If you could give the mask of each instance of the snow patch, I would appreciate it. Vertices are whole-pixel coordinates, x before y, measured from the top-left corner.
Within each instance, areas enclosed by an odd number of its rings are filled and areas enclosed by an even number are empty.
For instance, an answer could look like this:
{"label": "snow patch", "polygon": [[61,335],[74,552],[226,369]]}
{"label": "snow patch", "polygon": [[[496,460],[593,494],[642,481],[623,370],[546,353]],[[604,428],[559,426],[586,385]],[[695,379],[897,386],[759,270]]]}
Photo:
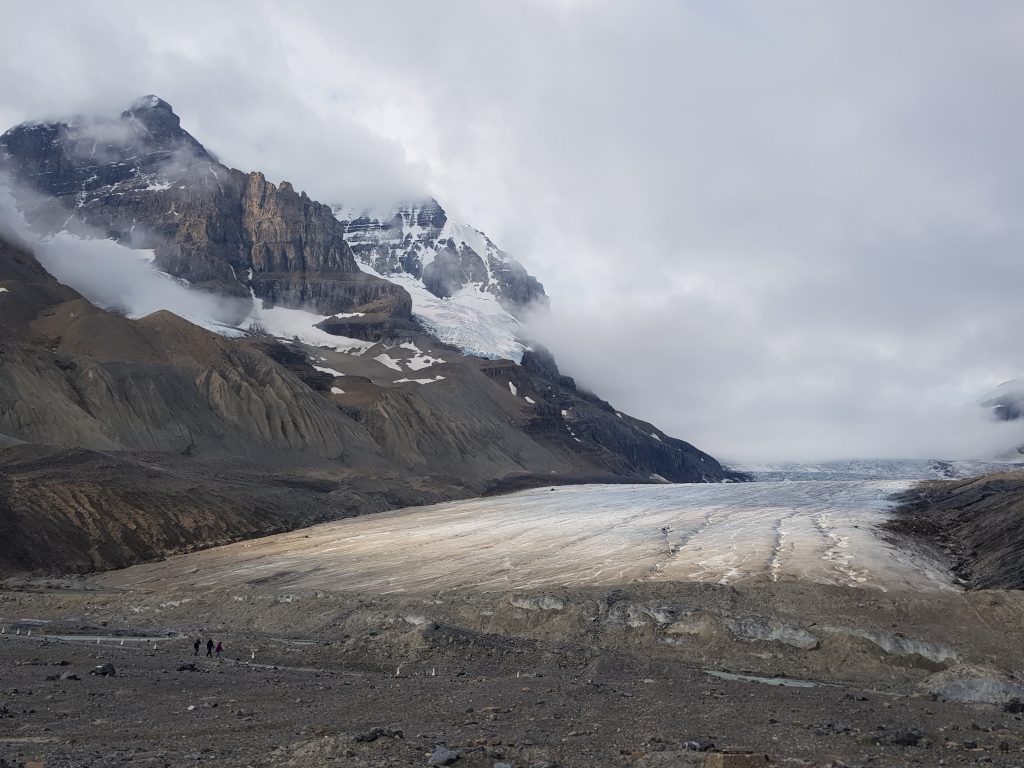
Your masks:
{"label": "snow patch", "polygon": [[340,388],[336,387],[331,387],[331,394],[337,395],[344,394],[344,390]]}
{"label": "snow patch", "polygon": [[444,375],[438,375],[433,378],[404,378],[396,380],[395,383],[406,383],[429,384],[445,380]]}
{"label": "snow patch", "polygon": [[509,389],[512,395],[515,396],[519,393],[516,386],[513,382],[509,381],[508,384]]}
{"label": "snow patch", "polygon": [[441,364],[445,362],[443,359],[435,358],[425,354],[421,353],[406,361],[406,364],[410,370],[419,370],[430,367],[436,364]]}
{"label": "snow patch", "polygon": [[525,401],[531,404],[535,404],[534,400],[528,396],[524,396]]}
{"label": "snow patch", "polygon": [[311,366],[318,371],[331,374],[336,377],[341,377],[345,375],[345,374],[334,369],[316,365]]}
{"label": "snow patch", "polygon": [[500,305],[496,296],[483,288],[480,284],[469,284],[448,298],[439,298],[428,291],[421,281],[408,274],[378,274],[368,263],[360,261],[360,267],[363,271],[401,286],[410,294],[413,304],[413,314],[426,329],[444,343],[450,344],[469,354],[491,359],[510,359],[517,363],[521,362],[525,347],[516,337],[522,324]]}
{"label": "snow patch", "polygon": [[401,361],[392,357],[385,353],[382,353],[374,358],[374,359],[387,367],[399,372],[402,372]]}
{"label": "snow patch", "polygon": [[288,340],[295,339],[310,346],[327,348],[342,352],[365,351],[375,343],[351,338],[333,335],[314,326],[328,318],[303,310],[289,309],[282,307],[263,308],[261,300],[257,299],[250,288],[253,299],[253,308],[243,326],[252,323],[258,323],[272,336]]}

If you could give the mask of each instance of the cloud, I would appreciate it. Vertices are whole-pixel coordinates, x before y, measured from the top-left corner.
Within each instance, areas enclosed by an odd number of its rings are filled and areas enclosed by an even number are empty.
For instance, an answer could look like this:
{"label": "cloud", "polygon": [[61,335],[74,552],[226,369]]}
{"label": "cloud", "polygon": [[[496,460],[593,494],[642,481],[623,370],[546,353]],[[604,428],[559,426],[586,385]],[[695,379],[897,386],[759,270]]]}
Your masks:
{"label": "cloud", "polygon": [[[532,328],[579,381],[666,430],[728,459],[963,455],[987,451],[1017,437],[976,420],[968,405],[1001,381],[1024,374],[1024,347],[1016,337],[1022,322],[1024,156],[1017,147],[1024,116],[1024,55],[1017,39],[1024,6],[999,0],[982,7],[912,1],[891,7],[855,2],[575,2],[327,3],[180,3],[175,15],[122,0],[78,3],[53,11],[41,3],[8,10],[9,23],[20,32],[3,53],[4,122],[105,105],[117,111],[139,94],[156,92],[174,105],[187,128],[231,166],[260,169],[330,202],[377,201],[431,190],[452,210],[526,263],[552,294],[552,315]],[[67,74],[55,82],[38,62]]]}
{"label": "cloud", "polygon": [[65,232],[43,240],[30,231],[18,208],[32,193],[13,189],[9,181],[0,176],[0,237],[32,252],[43,267],[60,282],[74,289],[97,306],[120,312],[130,317],[139,318],[161,309],[167,310],[200,325],[222,331],[221,325],[235,325],[243,321],[252,309],[252,303],[189,288],[187,284],[155,269],[152,265],[153,250],[131,249],[104,238],[101,233],[84,230],[84,238]]}

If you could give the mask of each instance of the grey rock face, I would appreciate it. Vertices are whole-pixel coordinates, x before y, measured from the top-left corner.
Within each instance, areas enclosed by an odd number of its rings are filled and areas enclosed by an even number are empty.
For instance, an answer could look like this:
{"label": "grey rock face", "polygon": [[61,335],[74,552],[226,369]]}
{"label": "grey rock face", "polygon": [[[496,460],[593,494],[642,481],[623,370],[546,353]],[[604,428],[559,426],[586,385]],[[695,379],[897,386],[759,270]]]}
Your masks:
{"label": "grey rock face", "polygon": [[260,173],[244,173],[221,165],[200,143],[180,127],[180,120],[167,103],[153,96],[143,98],[119,116],[107,119],[75,118],[55,123],[22,124],[0,135],[0,150],[15,178],[46,196],[31,203],[26,212],[36,229],[53,233],[62,229],[112,238],[133,247],[154,249],[158,267],[199,287],[234,296],[254,295],[268,302],[327,314],[346,311],[386,296],[400,314],[411,303],[403,288],[361,272],[344,237],[345,225],[334,218],[331,209],[294,190],[290,183],[272,184]]}

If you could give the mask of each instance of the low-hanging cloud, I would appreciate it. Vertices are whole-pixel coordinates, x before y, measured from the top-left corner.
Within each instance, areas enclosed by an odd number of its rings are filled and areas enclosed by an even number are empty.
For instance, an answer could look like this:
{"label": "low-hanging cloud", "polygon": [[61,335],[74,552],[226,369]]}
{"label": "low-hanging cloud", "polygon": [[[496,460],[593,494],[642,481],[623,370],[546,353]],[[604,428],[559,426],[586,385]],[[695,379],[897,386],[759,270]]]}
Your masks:
{"label": "low-hanging cloud", "polygon": [[237,325],[251,312],[251,302],[192,289],[185,283],[155,269],[151,263],[152,251],[125,247],[96,233],[90,238],[64,232],[44,239],[35,235],[26,224],[19,208],[19,200],[31,199],[33,193],[16,187],[0,176],[0,237],[32,252],[43,267],[60,282],[72,288],[94,304],[138,319],[159,310],[166,310],[204,326],[221,330],[220,325]]}

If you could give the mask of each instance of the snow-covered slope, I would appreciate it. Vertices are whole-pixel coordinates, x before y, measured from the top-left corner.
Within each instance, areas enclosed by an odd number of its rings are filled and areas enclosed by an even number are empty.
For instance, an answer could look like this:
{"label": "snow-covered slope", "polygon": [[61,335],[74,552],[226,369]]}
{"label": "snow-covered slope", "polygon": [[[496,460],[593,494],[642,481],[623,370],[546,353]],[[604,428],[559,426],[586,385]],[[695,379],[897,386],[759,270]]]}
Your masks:
{"label": "snow-covered slope", "polygon": [[433,335],[441,341],[454,346],[469,354],[492,359],[511,359],[519,364],[527,347],[519,338],[521,324],[513,315],[503,308],[494,295],[482,289],[479,283],[470,284],[455,291],[450,297],[439,297],[430,292],[419,279],[410,274],[402,272],[387,274],[377,273],[371,265],[363,263],[365,271],[389,280],[406,289],[412,298],[414,317]]}
{"label": "snow-covered slope", "polygon": [[508,358],[520,362],[525,346],[519,338],[520,324],[518,319],[528,307],[548,303],[542,285],[516,260],[501,250],[483,233],[467,225],[451,220],[435,199],[407,204],[387,214],[373,213],[338,206],[333,209],[337,219],[346,223],[346,239],[363,270],[401,285],[413,298],[413,315],[442,341],[455,345],[468,353],[493,358]]}

